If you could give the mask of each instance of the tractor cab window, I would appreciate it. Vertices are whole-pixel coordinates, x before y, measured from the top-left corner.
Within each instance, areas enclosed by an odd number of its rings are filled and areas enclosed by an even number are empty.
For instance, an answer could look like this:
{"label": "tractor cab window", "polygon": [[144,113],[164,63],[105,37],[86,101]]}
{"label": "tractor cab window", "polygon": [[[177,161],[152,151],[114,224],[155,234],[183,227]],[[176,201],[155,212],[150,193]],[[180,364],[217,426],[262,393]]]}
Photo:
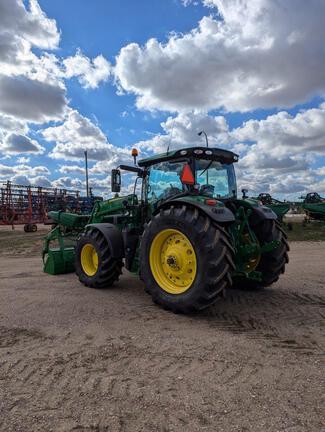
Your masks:
{"label": "tractor cab window", "polygon": [[174,162],[170,161],[166,161],[153,165],[150,169],[148,189],[148,200],[152,201],[163,200],[167,199],[184,191],[186,186],[183,185],[180,178],[185,163],[185,161]]}
{"label": "tractor cab window", "polygon": [[236,194],[236,180],[233,165],[225,164],[215,161],[201,159],[195,161],[196,177],[196,183],[200,186],[199,191],[200,194],[216,198],[226,198],[233,197],[235,191]]}

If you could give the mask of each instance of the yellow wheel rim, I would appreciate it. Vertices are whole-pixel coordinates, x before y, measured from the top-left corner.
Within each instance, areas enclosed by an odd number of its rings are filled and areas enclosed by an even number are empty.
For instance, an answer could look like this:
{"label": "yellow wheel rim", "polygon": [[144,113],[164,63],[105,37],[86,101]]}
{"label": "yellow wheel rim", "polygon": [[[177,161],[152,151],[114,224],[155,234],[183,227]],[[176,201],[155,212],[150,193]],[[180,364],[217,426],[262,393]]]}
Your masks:
{"label": "yellow wheel rim", "polygon": [[81,265],[84,272],[87,276],[94,276],[96,273],[98,269],[98,255],[95,248],[92,244],[89,243],[84,245],[81,251]]}
{"label": "yellow wheel rim", "polygon": [[165,229],[156,235],[150,247],[149,261],[152,274],[158,285],[165,291],[171,294],[181,294],[187,291],[192,285],[195,279],[197,271],[197,261],[194,249],[189,239],[180,231],[173,229]]}

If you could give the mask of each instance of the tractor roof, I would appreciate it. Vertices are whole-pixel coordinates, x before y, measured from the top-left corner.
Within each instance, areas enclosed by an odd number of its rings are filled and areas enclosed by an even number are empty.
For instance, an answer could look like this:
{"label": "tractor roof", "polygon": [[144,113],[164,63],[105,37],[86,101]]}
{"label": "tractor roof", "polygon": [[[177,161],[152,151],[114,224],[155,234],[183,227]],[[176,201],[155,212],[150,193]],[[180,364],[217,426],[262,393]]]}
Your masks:
{"label": "tractor roof", "polygon": [[216,148],[211,148],[203,147],[197,146],[199,147],[189,147],[152,156],[148,158],[140,160],[137,164],[141,167],[147,167],[160,162],[178,159],[184,157],[194,157],[198,159],[216,160],[222,163],[229,164],[233,163],[238,161],[238,155],[230,151]]}

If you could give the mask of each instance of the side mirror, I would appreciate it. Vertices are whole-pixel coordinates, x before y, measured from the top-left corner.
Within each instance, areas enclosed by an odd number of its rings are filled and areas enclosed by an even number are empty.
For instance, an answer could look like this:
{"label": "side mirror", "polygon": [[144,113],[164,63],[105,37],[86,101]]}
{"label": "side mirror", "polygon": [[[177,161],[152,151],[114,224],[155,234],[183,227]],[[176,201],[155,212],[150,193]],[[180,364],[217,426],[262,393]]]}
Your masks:
{"label": "side mirror", "polygon": [[244,199],[248,197],[247,195],[248,191],[248,189],[244,189],[243,187],[242,192],[242,198]]}
{"label": "side mirror", "polygon": [[116,193],[120,192],[121,188],[121,177],[120,170],[118,169],[112,169],[111,174],[111,190]]}

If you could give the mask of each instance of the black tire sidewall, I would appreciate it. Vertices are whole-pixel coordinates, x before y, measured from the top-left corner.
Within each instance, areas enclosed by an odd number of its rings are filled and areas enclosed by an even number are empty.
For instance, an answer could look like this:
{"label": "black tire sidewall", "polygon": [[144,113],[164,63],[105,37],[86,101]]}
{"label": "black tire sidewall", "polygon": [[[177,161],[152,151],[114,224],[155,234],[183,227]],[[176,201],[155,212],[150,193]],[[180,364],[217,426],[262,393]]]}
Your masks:
{"label": "black tire sidewall", "polygon": [[[86,285],[89,285],[96,281],[102,264],[102,254],[98,247],[98,243],[93,238],[86,234],[78,239],[75,249],[75,266],[76,272],[79,277],[80,281]],[[91,244],[95,249],[98,256],[98,268],[96,273],[92,276],[88,276],[84,271],[81,264],[81,254],[83,247],[87,244]]]}
{"label": "black tire sidewall", "polygon": [[[172,214],[158,219],[153,219],[150,224],[150,228],[143,238],[141,244],[141,275],[146,284],[150,286],[150,291],[154,299],[160,297],[163,303],[177,306],[181,300],[181,303],[190,305],[193,304],[200,295],[202,287],[206,284],[207,264],[207,255],[198,232],[193,225],[189,224],[186,220],[180,220]],[[195,278],[190,288],[183,293],[179,294],[172,294],[165,291],[158,285],[151,271],[149,260],[151,244],[157,234],[166,229],[174,229],[179,231],[189,239],[195,252],[197,269]]]}

